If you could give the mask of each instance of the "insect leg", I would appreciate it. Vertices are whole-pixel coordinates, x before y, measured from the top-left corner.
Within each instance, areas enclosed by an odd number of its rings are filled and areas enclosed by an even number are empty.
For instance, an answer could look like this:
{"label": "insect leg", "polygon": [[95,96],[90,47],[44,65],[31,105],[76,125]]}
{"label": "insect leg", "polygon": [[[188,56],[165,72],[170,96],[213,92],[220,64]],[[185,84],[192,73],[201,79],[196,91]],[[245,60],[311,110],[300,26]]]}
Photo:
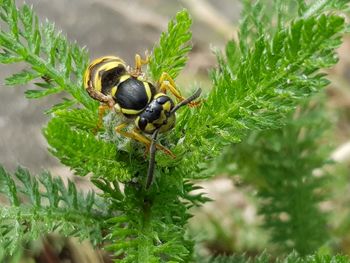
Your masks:
{"label": "insect leg", "polygon": [[135,57],[135,73],[136,75],[140,75],[142,72],[141,68],[143,64],[144,65],[145,65],[149,63],[149,57],[147,54],[145,59],[142,59],[140,55],[138,54],[136,54]]}
{"label": "insect leg", "polygon": [[92,86],[90,80],[88,87],[87,86],[86,90],[90,96],[91,97],[96,100],[106,104],[111,108],[114,106],[115,102],[111,96],[109,96],[105,95],[100,92],[96,91]]}
{"label": "insect leg", "polygon": [[[130,138],[142,143],[145,144],[147,153],[149,151],[151,144],[151,140],[147,137],[143,135],[136,130],[135,129],[129,132],[124,130],[128,125],[128,123],[123,123],[115,127],[116,132],[128,138]],[[159,144],[156,144],[156,149],[160,150],[169,155],[173,158],[177,158],[176,157],[170,150],[163,146]]]}
{"label": "insect leg", "polygon": [[[185,99],[177,88],[175,82],[169,74],[165,72],[163,72],[158,82],[160,86],[160,92],[164,93],[168,90],[176,97],[178,102],[185,100]],[[190,102],[188,103],[190,107],[194,107],[198,105],[200,103],[198,102]]]}
{"label": "insect leg", "polygon": [[94,130],[94,134],[95,133],[100,130],[103,124],[103,117],[104,115],[107,110],[110,110],[110,106],[109,106],[105,104],[101,104],[98,108],[98,121],[97,125]]}

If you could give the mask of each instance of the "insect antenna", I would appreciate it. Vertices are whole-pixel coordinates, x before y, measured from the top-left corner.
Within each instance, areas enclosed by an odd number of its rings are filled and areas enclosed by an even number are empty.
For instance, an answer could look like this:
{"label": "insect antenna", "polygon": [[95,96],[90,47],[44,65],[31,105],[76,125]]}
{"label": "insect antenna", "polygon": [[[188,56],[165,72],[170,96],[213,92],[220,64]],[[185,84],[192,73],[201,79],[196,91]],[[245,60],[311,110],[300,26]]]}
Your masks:
{"label": "insect antenna", "polygon": [[[156,144],[158,134],[161,127],[160,127],[154,131],[152,135],[152,139],[150,149],[150,156],[148,169],[147,174],[146,189],[148,190],[151,185],[153,180],[155,164]],[[178,103],[170,112],[170,114],[175,114],[176,111],[181,107],[186,105],[199,97],[202,91],[200,87],[195,93],[186,99]]]}
{"label": "insect antenna", "polygon": [[146,190],[147,188],[148,190],[153,180],[154,171],[155,165],[155,160],[156,146],[156,142],[159,131],[160,128],[159,128],[155,130],[152,135],[152,140],[150,148],[150,157],[148,169],[147,174]]}
{"label": "insect antenna", "polygon": [[194,94],[182,101],[177,104],[170,112],[170,114],[174,114],[179,108],[191,102],[199,97],[202,91],[200,87]]}

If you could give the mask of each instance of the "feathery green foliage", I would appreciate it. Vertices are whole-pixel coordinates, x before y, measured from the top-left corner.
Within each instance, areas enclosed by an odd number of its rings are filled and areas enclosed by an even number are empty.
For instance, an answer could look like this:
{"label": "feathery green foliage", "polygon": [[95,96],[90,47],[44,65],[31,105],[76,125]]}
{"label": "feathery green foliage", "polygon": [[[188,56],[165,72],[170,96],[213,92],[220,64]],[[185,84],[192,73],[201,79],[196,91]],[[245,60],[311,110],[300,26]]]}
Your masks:
{"label": "feathery green foliage", "polygon": [[185,65],[187,61],[188,57],[188,53],[192,48],[192,47],[189,41],[191,40],[192,36],[190,29],[192,21],[187,11],[183,9],[183,11],[177,13],[176,18],[169,22],[167,32],[162,33],[158,44],[154,48],[150,59],[149,68],[150,74],[153,80],[158,80],[163,72],[168,73],[172,78],[176,78]]}
{"label": "feathery green foliage", "polygon": [[83,239],[89,239],[96,244],[101,243],[102,239],[102,233],[101,231],[106,211],[106,205],[91,191],[86,194],[78,192],[73,182],[69,181],[67,187],[60,177],[54,178],[47,172],[45,172],[36,177],[32,177],[26,169],[19,167],[13,175],[7,173],[1,165],[0,168],[0,197],[7,199],[7,204],[0,207],[0,216],[1,220],[0,225],[0,246],[9,254],[15,252],[22,243],[34,240],[46,233],[55,231],[67,236],[74,236]]}
{"label": "feathery green foliage", "polygon": [[[171,149],[175,151],[192,153],[178,164],[177,172],[187,177],[197,178],[209,176],[208,167],[211,161],[222,152],[224,146],[233,143],[239,142],[249,130],[261,130],[280,127],[285,121],[287,114],[295,109],[296,105],[303,99],[320,90],[328,84],[324,74],[319,72],[318,69],[330,67],[338,61],[334,50],[341,44],[341,34],[344,30],[344,19],[340,16],[332,14],[319,14],[305,18],[302,16],[291,21],[270,35],[263,32],[257,36],[253,46],[245,45],[248,49],[244,51],[238,44],[232,41],[227,43],[225,56],[217,51],[218,68],[213,71],[211,75],[214,87],[201,107],[196,111],[189,109],[183,110],[176,127],[176,131],[171,134],[173,140],[180,143]],[[182,130],[186,130],[185,140],[180,140]],[[200,147],[200,151],[196,150]]]}
{"label": "feathery green foliage", "polygon": [[290,123],[281,129],[259,132],[253,132],[246,141],[232,148],[231,157],[237,165],[237,172],[249,182],[257,187],[260,206],[260,212],[265,218],[264,226],[271,231],[271,240],[287,251],[294,249],[302,255],[309,254],[318,249],[327,239],[326,215],[319,210],[319,203],[323,201],[325,192],[327,188],[327,173],[320,176],[314,176],[314,169],[320,169],[326,164],[329,153],[329,147],[320,146],[329,125],[326,115],[320,106],[305,105],[290,117]]}
{"label": "feathery green foliage", "polygon": [[79,103],[91,110],[96,110],[97,105],[82,88],[82,75],[87,65],[88,59],[87,52],[79,47],[76,43],[69,43],[65,36],[55,30],[54,24],[47,21],[43,24],[39,23],[38,17],[34,14],[32,8],[25,4],[19,9],[17,9],[14,0],[0,0],[0,17],[6,26],[2,26],[0,33],[0,44],[2,51],[0,54],[0,62],[4,64],[8,64],[20,62],[25,62],[32,68],[23,70],[9,77],[5,80],[5,84],[10,86],[19,85],[25,85],[34,80],[38,89],[25,91],[28,98],[40,98],[48,95],[66,91],[74,98],[66,99],[61,103],[55,106],[52,110],[66,108]]}
{"label": "feathery green foliage", "polygon": [[263,254],[257,257],[253,258],[248,257],[244,255],[223,256],[219,256],[211,259],[206,262],[208,263],[272,263],[270,262],[279,263],[349,263],[350,259],[346,256],[334,256],[324,255],[326,256],[318,255],[313,255],[305,257],[304,258],[299,256],[295,253],[293,253],[282,259],[277,259],[272,261],[270,257],[265,254]]}
{"label": "feathery green foliage", "polygon": [[126,183],[123,192],[116,181],[111,186],[110,182],[102,179],[94,179],[94,183],[104,192],[105,197],[113,203],[110,209],[114,211],[118,211],[120,215],[115,217],[110,218],[107,222],[110,226],[110,234],[105,238],[111,243],[107,248],[115,253],[115,255],[124,258],[119,262],[164,262],[159,259],[166,260],[170,262],[187,262],[191,259],[193,242],[186,238],[185,233],[185,225],[190,216],[187,211],[190,207],[199,205],[208,200],[201,194],[193,195],[188,192],[199,188],[186,181],[182,184],[178,178],[167,177],[161,177],[160,184],[165,187],[156,190],[152,189],[151,192],[145,191],[141,186],[134,182]]}
{"label": "feathery green foliage", "polygon": [[277,31],[283,29],[286,25],[296,18],[306,19],[313,16],[317,16],[322,13],[330,13],[335,10],[346,10],[349,2],[348,0],[322,0],[310,1],[309,4],[305,1],[301,0],[277,0],[273,1],[263,0],[258,1],[242,0],[243,4],[242,19],[239,32],[239,47],[241,52],[244,53],[248,52],[248,47],[253,46],[255,42],[260,38],[262,34],[274,35]]}
{"label": "feathery green foliage", "polygon": [[[44,131],[44,134],[50,146],[50,152],[62,161],[62,163],[70,167],[77,175],[84,176],[92,172],[94,176],[107,178],[112,181],[117,177],[121,181],[130,180],[132,174],[129,170],[133,170],[129,158],[117,158],[124,153],[116,151],[116,146],[112,143],[97,139],[91,132],[87,132],[84,128],[92,129],[89,125],[96,125],[97,121],[92,118],[88,118],[91,114],[86,111],[80,110],[72,110],[70,111],[61,111],[57,112],[57,117],[51,119]],[[95,121],[89,123],[90,119]]]}
{"label": "feathery green foliage", "polygon": [[[321,246],[327,237],[326,224],[326,216],[319,211],[318,205],[324,198],[323,194],[327,186],[326,175],[320,178],[312,176],[312,171],[323,166],[327,161],[327,154],[318,145],[327,127],[328,122],[321,107],[311,110],[305,108],[298,118],[292,118],[287,126],[280,130],[262,131],[252,131],[246,141],[228,150],[209,171],[216,170],[217,165],[224,163],[234,163],[231,167],[247,181],[256,186],[259,191],[258,199],[261,204],[261,212],[266,218],[265,229],[270,229],[272,234],[272,240],[287,251],[294,249],[303,255],[310,253]],[[337,61],[334,53],[323,46],[321,57],[314,54],[315,49],[310,46],[311,60],[307,59],[307,55],[299,57],[304,60],[298,69],[296,64],[288,63],[289,59],[297,58],[302,52],[308,52],[306,47],[302,43],[314,34],[321,35],[327,32],[317,33],[313,30],[317,29],[313,16],[321,11],[327,13],[336,7],[345,8],[345,1],[317,1],[309,7],[302,1],[297,9],[293,6],[288,6],[288,0],[278,4],[275,10],[270,8],[264,9],[262,2],[258,2],[253,6],[245,5],[247,14],[241,26],[240,51],[246,53],[241,46],[244,37],[245,42],[255,43],[259,41],[259,31],[251,30],[258,22],[262,20],[261,31],[276,17],[278,28],[269,32],[273,41],[270,54],[275,58],[272,70],[275,79],[273,83],[276,89],[296,86],[292,93],[279,90],[280,94],[285,97],[285,103],[296,95],[302,99],[304,95],[305,88],[312,92],[324,87],[327,83],[322,74],[315,74],[318,67],[329,67]],[[302,20],[294,20],[291,24],[299,29],[289,29],[291,36],[285,38],[286,44],[276,38],[279,29],[283,29],[285,23],[292,17],[296,16],[297,11]],[[237,48],[232,44],[227,45],[226,52],[227,57],[239,55]],[[284,54],[282,61],[278,63],[276,45],[284,52],[286,47],[290,46],[291,50]],[[234,65],[235,60],[226,60],[233,72],[237,72],[239,64]],[[293,108],[280,107],[273,114],[284,114]],[[278,123],[264,122],[263,126],[275,129],[280,125]],[[260,107],[267,113],[274,107],[270,103]],[[268,55],[263,59],[265,68],[269,68]],[[325,25],[325,18],[321,14],[319,24]],[[281,81],[277,78],[280,71],[286,79]],[[329,40],[330,47],[340,40]],[[293,51],[292,45],[303,49]],[[259,102],[254,101],[253,107],[259,106]],[[300,25],[300,21],[305,21],[304,25]]]}
{"label": "feathery green foliage", "polygon": [[[340,44],[345,25],[344,18],[328,10],[344,7],[336,4],[344,1],[316,1],[316,6],[300,6],[294,20],[284,20],[271,29],[266,19],[258,20],[261,9],[258,4],[246,8],[245,19],[241,27],[241,38],[238,44],[232,41],[227,44],[225,56],[217,51],[218,67],[212,71],[213,88],[198,108],[184,108],[179,111],[176,128],[159,139],[161,143],[172,150],[178,157],[173,159],[158,151],[155,179],[151,189],[145,191],[144,184],[148,164],[140,144],[121,137],[114,132],[114,128],[120,119],[111,112],[104,120],[103,129],[97,129],[97,103],[90,98],[82,86],[82,75],[87,63],[87,53],[56,32],[50,23],[40,24],[32,9],[25,5],[17,10],[14,0],[0,0],[0,17],[8,27],[0,30],[1,63],[26,62],[32,67],[7,79],[6,83],[10,85],[25,84],[32,80],[41,80],[37,85],[40,89],[26,93],[29,98],[37,98],[64,91],[73,96],[51,110],[52,118],[44,130],[44,134],[50,146],[50,151],[77,174],[83,176],[92,172],[92,182],[100,189],[105,205],[102,210],[106,216],[95,221],[95,213],[90,209],[86,215],[87,220],[97,228],[96,236],[100,238],[106,232],[107,247],[115,254],[115,262],[191,262],[193,255],[193,241],[186,234],[186,224],[190,216],[188,209],[209,200],[201,194],[192,194],[197,187],[187,179],[210,177],[208,167],[223,150],[226,145],[239,142],[251,130],[261,130],[280,127],[286,122],[286,118],[301,100],[312,95],[329,83],[322,74],[318,70],[329,67],[337,61],[334,51]],[[190,16],[184,9],[168,24],[168,31],[163,33],[151,56],[149,66],[150,75],[156,83],[163,71],[175,78],[187,62],[187,53],[191,50]],[[61,224],[68,227],[62,233],[82,236],[100,242],[98,238],[86,235],[92,230],[63,217]],[[24,190],[8,178],[8,192],[11,203],[8,209],[21,209],[16,193]],[[70,185],[66,191],[61,186],[58,193],[68,205],[72,193],[76,192]],[[85,216],[85,201],[74,198],[73,208]],[[21,228],[25,241],[36,237],[35,231],[29,228]],[[22,226],[28,222],[22,218],[17,218],[15,214],[9,214],[9,221],[13,220]],[[56,181],[50,184],[41,179],[41,183],[48,190],[55,189]],[[8,235],[8,243],[18,243],[16,236]],[[56,204],[57,189],[54,193],[48,204]],[[35,186],[35,193],[28,196],[42,196]],[[46,217],[52,226],[56,221],[50,217]],[[103,230],[98,223],[102,220],[106,223]],[[258,31],[249,30],[254,23]],[[64,202],[61,207],[56,205],[55,209],[65,209]],[[71,110],[74,104],[81,106]],[[46,231],[57,229],[51,226]],[[75,233],[68,226],[74,226]]]}

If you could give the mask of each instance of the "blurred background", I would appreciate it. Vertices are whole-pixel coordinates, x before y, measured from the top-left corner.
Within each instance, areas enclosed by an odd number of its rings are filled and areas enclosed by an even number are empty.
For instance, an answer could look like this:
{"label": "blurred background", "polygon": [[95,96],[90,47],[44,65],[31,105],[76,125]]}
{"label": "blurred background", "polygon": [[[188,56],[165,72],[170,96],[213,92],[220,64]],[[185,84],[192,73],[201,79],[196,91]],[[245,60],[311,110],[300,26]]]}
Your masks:
{"label": "blurred background", "polygon": [[[208,75],[209,68],[215,64],[215,58],[212,54],[211,47],[222,47],[227,40],[231,38],[235,31],[233,25],[238,20],[240,9],[238,2],[228,0],[205,2],[206,5],[199,4],[195,1],[149,0],[144,1],[92,0],[62,0],[58,1],[46,0],[30,0],[25,2],[31,4],[41,20],[47,19],[55,23],[57,28],[63,31],[71,41],[76,41],[81,46],[86,46],[92,59],[103,55],[116,55],[122,57],[128,64],[133,65],[135,53],[144,54],[145,50],[151,51],[153,46],[158,40],[161,32],[166,29],[169,19],[183,8],[190,8],[193,16],[193,50],[187,67],[177,81],[184,86],[197,82],[208,87],[210,86]],[[7,88],[1,90],[0,107],[0,126],[1,132],[0,145],[1,149],[0,160],[7,168],[12,169],[19,164],[27,167],[34,172],[44,169],[59,169],[63,168],[47,152],[44,138],[41,133],[41,128],[46,121],[43,111],[55,102],[57,98],[51,96],[48,100],[28,101],[23,94],[27,87],[20,88]],[[11,72],[15,72],[14,67],[0,65],[0,84]],[[16,67],[25,68],[22,64]],[[24,1],[18,0],[17,5]]]}
{"label": "blurred background", "polygon": [[[193,50],[190,55],[188,64],[177,80],[178,86],[186,88],[195,83],[207,89],[212,88],[208,73],[211,67],[215,66],[216,60],[212,52],[213,47],[223,49],[226,41],[237,37],[237,25],[241,8],[240,2],[235,0],[127,0],[26,0],[33,8],[43,22],[46,18],[55,23],[57,28],[65,32],[71,41],[76,41],[81,46],[86,46],[92,59],[104,55],[116,55],[122,57],[128,64],[133,65],[135,53],[143,54],[146,50],[150,51],[159,38],[161,32],[165,29],[170,18],[183,8],[189,9],[193,19]],[[262,219],[257,215],[253,189],[241,185],[240,180],[227,172],[218,174],[213,180],[201,184],[210,198],[214,200],[203,207],[192,211],[195,216],[191,219],[190,232],[198,242],[197,252],[203,256],[211,254],[228,254],[246,251],[248,255],[257,255],[268,245],[268,233],[258,226]],[[1,89],[0,104],[0,161],[9,171],[13,171],[18,164],[27,167],[33,174],[45,170],[50,170],[52,174],[72,178],[82,189],[91,187],[85,178],[77,178],[48,153],[46,143],[41,131],[48,119],[42,112],[59,100],[54,96],[36,101],[26,99],[23,93],[28,87],[14,88],[6,87]],[[338,193],[336,202],[331,204],[341,210],[349,209],[349,198],[350,188],[348,172],[348,164],[350,157],[349,135],[350,125],[350,40],[348,36],[339,50],[340,60],[336,67],[328,71],[332,83],[327,89],[327,109],[333,117],[334,132],[330,137],[334,146],[331,157],[342,165],[337,168],[337,176],[343,178],[339,181],[342,186]],[[101,253],[95,253],[88,243],[80,244],[76,241],[50,235],[42,244],[36,246],[36,262],[47,262],[42,248],[52,254],[52,262],[104,262]],[[337,238],[337,250],[350,255],[350,231],[344,230]],[[19,69],[24,69],[25,65],[8,66],[0,65],[0,83],[4,83],[4,78]],[[22,1],[18,0],[16,4],[20,5]]]}

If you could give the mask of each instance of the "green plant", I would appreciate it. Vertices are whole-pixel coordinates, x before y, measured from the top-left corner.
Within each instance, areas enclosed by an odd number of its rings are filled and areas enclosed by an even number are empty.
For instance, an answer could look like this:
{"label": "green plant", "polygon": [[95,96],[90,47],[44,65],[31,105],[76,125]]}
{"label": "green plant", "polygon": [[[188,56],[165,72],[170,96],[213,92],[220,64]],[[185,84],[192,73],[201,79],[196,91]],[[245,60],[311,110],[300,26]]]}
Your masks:
{"label": "green plant", "polygon": [[288,255],[284,258],[278,259],[271,261],[271,257],[264,253],[256,257],[249,257],[244,255],[224,256],[219,256],[211,259],[207,262],[214,263],[267,263],[271,262],[280,263],[333,263],[346,263],[350,262],[349,258],[345,256],[327,256],[329,255],[324,256],[314,255],[308,256],[304,258],[300,257],[297,253],[292,253]]}
{"label": "green plant", "polygon": [[[3,167],[0,167],[0,179],[1,185],[0,192],[8,198],[9,207],[2,207],[1,210],[2,221],[1,226],[1,245],[10,251],[15,251],[18,245],[22,242],[27,242],[39,238],[42,232],[49,233],[57,230],[67,236],[78,236],[82,239],[87,239],[94,240],[96,244],[102,242],[102,227],[101,220],[108,218],[106,213],[108,205],[100,198],[95,196],[94,192],[90,192],[86,194],[79,193],[73,183],[69,181],[67,187],[60,178],[53,178],[47,171],[33,178],[26,169],[19,167],[13,177],[5,171]],[[84,228],[79,227],[83,224]],[[21,200],[27,200],[22,203]]]}
{"label": "green plant", "polygon": [[322,142],[328,139],[325,135],[330,125],[322,105],[317,105],[314,101],[312,104],[308,103],[291,115],[289,123],[281,129],[256,132],[252,132],[245,142],[231,149],[231,157],[237,163],[237,172],[248,182],[255,186],[258,192],[259,211],[264,217],[264,228],[270,230],[272,241],[287,252],[294,248],[300,255],[307,255],[318,249],[328,240],[327,221],[326,214],[319,209],[319,204],[327,198],[326,193],[329,188],[329,176],[324,169],[319,176],[315,176],[315,171],[322,169],[324,165],[329,164],[328,157],[330,153],[330,145],[322,146]]}
{"label": "green plant", "polygon": [[[0,0],[0,16],[5,26],[0,29],[0,63],[26,62],[31,68],[15,74],[6,79],[6,84],[11,85],[25,84],[34,79],[38,89],[26,91],[27,98],[40,98],[54,93],[66,92],[71,96],[47,111],[52,118],[44,129],[44,134],[50,146],[50,152],[81,177],[92,173],[92,183],[103,192],[96,199],[92,193],[87,196],[79,195],[71,182],[66,189],[60,180],[53,179],[49,176],[31,178],[25,170],[19,169],[15,176],[18,180],[14,180],[2,169],[0,174],[1,192],[10,202],[0,208],[1,218],[0,229],[4,230],[0,244],[9,255],[15,251],[20,239],[28,240],[37,238],[35,224],[46,224],[44,232],[56,231],[62,234],[90,239],[94,244],[102,244],[114,253],[116,262],[190,262],[193,258],[193,240],[186,233],[186,223],[190,217],[189,208],[200,205],[208,199],[201,194],[192,194],[197,187],[192,180],[212,177],[211,168],[226,146],[241,141],[249,131],[277,128],[286,123],[287,117],[300,101],[310,96],[328,84],[324,74],[319,73],[319,69],[326,68],[336,63],[335,49],[340,45],[342,36],[346,28],[344,18],[333,11],[346,9],[347,0],[317,1],[309,5],[300,0],[295,14],[283,11],[286,4],[276,0],[275,6],[278,15],[262,15],[262,1],[250,6],[246,1],[239,42],[228,41],[225,55],[216,50],[218,65],[211,73],[213,88],[205,97],[201,107],[181,109],[175,129],[161,138],[161,143],[169,148],[178,156],[174,160],[158,151],[155,181],[150,190],[143,189],[148,162],[144,159],[142,147],[137,143],[120,137],[112,131],[119,117],[112,113],[104,120],[104,129],[97,134],[93,132],[97,122],[97,103],[88,96],[82,85],[82,75],[88,61],[87,51],[71,43],[48,22],[41,24],[31,8],[25,5],[17,9],[14,0]],[[188,53],[191,49],[191,19],[187,11],[183,9],[170,23],[153,50],[149,65],[149,75],[156,81],[162,72],[168,72],[174,79],[185,65]],[[76,225],[75,214],[84,214],[87,226]],[[20,195],[28,196],[28,202],[21,203]],[[47,192],[40,193],[38,184],[43,185]],[[275,27],[270,26],[271,19],[276,19]],[[19,231],[20,235],[11,235],[12,230]],[[62,220],[58,220],[54,213],[59,213]],[[8,222],[17,227],[9,229]]]}

